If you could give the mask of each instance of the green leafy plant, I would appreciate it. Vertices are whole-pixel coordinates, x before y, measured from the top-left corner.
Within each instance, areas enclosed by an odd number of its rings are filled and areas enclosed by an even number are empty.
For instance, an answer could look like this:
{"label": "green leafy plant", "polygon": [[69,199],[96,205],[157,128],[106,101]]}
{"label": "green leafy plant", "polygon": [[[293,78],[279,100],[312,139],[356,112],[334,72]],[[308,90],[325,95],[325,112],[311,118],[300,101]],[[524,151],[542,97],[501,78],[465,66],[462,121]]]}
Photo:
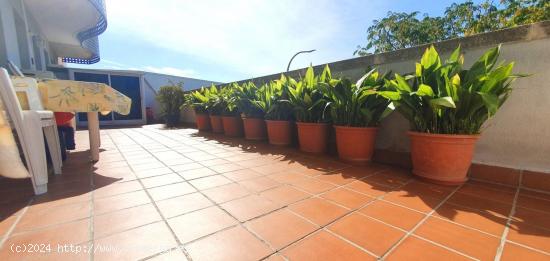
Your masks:
{"label": "green leafy plant", "polygon": [[325,94],[322,90],[327,88],[332,82],[338,80],[332,79],[332,78],[328,64],[320,75],[315,76],[313,68],[310,66],[307,70],[305,76],[300,81],[289,84],[289,96],[287,101],[290,103],[294,111],[294,115],[297,121],[301,122],[318,123],[329,121],[328,116],[324,114],[328,100]]}
{"label": "green leafy plant", "polygon": [[285,121],[292,120],[292,109],[291,105],[287,102],[289,95],[289,86],[296,84],[296,81],[290,77],[287,77],[282,74],[279,80],[272,81],[265,85],[264,85],[262,90],[263,92],[262,97],[264,98],[265,108],[265,119],[270,120],[274,120]]}
{"label": "green leafy plant", "polygon": [[393,106],[389,106],[390,100],[376,93],[379,89],[383,88],[386,75],[380,76],[376,69],[372,69],[362,77],[354,85],[347,77],[334,82],[331,86],[324,86],[324,91],[328,97],[327,107],[330,112],[332,120],[335,125],[355,127],[366,127],[377,126],[382,118],[389,114],[392,110]]}
{"label": "green leafy plant", "polygon": [[232,84],[225,86],[219,91],[218,95],[218,99],[216,104],[221,110],[221,115],[226,116],[237,116],[241,113],[238,107],[239,98],[235,91],[241,87],[236,83],[232,83]]}
{"label": "green leafy plant", "polygon": [[182,87],[183,83],[171,86],[164,86],[160,87],[156,97],[157,100],[160,104],[161,110],[161,114],[165,119],[168,126],[175,126],[179,122],[181,107],[185,102],[184,93]]}
{"label": "green leafy plant", "polygon": [[182,106],[191,106],[194,110],[196,114],[207,114],[208,112],[209,104],[208,89],[207,89],[203,87],[199,90],[194,91],[186,94],[185,97],[185,104]]}
{"label": "green leafy plant", "polygon": [[257,87],[252,81],[241,84],[243,85],[234,85],[234,92],[237,97],[237,101],[238,107],[244,117],[249,118],[263,118],[266,110],[266,104],[265,91],[264,93],[265,86]]}
{"label": "green leafy plant", "polygon": [[495,114],[508,97],[512,89],[511,85],[514,79],[526,75],[516,75],[512,74],[514,63],[501,64],[497,65],[500,50],[500,46],[490,49],[484,54],[468,69],[463,69],[464,58],[458,47],[443,64],[434,46],[428,47],[418,64],[417,62],[415,73],[404,77],[395,73],[395,79],[386,81],[386,87],[391,90],[381,92],[382,95],[392,100],[400,113],[409,120],[413,131],[428,133],[449,134],[477,134],[486,120]]}

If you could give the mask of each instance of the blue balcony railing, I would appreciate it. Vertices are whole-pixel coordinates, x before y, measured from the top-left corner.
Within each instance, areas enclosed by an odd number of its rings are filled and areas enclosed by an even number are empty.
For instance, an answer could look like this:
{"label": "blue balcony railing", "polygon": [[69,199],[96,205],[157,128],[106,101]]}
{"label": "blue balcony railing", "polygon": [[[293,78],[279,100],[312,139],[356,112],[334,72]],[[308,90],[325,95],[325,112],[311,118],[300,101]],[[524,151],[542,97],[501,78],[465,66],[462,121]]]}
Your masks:
{"label": "blue balcony railing", "polygon": [[91,52],[91,58],[86,58],[64,57],[62,61],[68,63],[87,64],[91,64],[96,63],[100,60],[99,51],[99,43],[98,36],[106,30],[107,26],[107,21],[104,0],[87,0],[92,4],[97,11],[99,15],[98,21],[96,25],[86,30],[82,31],[77,34],[77,37],[80,42],[81,46]]}

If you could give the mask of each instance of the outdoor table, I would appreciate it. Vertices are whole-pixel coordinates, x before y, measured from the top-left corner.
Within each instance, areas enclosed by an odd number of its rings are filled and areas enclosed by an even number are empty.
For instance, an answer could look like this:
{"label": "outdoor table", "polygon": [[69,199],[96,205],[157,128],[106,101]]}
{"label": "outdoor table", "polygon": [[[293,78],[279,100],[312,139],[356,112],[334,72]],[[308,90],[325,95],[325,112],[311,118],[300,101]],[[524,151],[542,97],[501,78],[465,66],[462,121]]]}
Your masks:
{"label": "outdoor table", "polygon": [[100,83],[50,79],[37,79],[40,96],[44,109],[56,112],[87,112],[88,125],[91,157],[92,161],[99,161],[100,136],[99,131],[99,112],[105,115],[112,111],[116,112],[123,115],[128,115],[131,107],[131,99],[106,84]]}

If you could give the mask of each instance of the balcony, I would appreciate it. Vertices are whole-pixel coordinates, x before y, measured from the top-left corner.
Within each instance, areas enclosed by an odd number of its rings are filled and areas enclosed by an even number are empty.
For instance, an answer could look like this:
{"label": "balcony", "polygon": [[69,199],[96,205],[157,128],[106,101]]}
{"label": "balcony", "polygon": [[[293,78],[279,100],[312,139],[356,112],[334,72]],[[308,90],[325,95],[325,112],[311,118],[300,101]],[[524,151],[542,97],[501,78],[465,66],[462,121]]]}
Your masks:
{"label": "balcony", "polygon": [[282,260],[372,260],[376,259],[401,260],[431,259],[526,260],[547,259],[550,251],[550,195],[530,190],[476,181],[453,187],[432,185],[413,178],[408,170],[374,163],[364,167],[355,167],[344,164],[329,156],[311,156],[291,147],[285,148],[218,135],[198,133],[195,129],[163,129],[159,124],[135,128],[101,130],[102,145],[101,160],[95,164],[88,162],[88,135],[86,131],[77,131],[77,150],[71,153],[60,176],[51,176],[47,195],[34,196],[29,180],[1,180],[0,230],[2,241],[1,260],[29,260],[44,259],[67,260]]}

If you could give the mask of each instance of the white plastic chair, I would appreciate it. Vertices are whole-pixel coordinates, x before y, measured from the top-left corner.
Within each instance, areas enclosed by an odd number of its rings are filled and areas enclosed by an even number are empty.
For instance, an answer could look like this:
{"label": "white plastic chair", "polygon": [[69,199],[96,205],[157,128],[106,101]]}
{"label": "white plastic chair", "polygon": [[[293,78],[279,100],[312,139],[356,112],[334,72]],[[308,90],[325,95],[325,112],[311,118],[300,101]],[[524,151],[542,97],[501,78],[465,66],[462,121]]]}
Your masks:
{"label": "white plastic chair", "polygon": [[0,68],[0,96],[17,133],[19,138],[29,173],[32,181],[35,194],[42,194],[47,192],[48,173],[43,134],[45,134],[55,173],[61,175],[61,156],[56,124],[53,112],[49,111],[22,110],[11,80],[7,72],[4,68]]}

